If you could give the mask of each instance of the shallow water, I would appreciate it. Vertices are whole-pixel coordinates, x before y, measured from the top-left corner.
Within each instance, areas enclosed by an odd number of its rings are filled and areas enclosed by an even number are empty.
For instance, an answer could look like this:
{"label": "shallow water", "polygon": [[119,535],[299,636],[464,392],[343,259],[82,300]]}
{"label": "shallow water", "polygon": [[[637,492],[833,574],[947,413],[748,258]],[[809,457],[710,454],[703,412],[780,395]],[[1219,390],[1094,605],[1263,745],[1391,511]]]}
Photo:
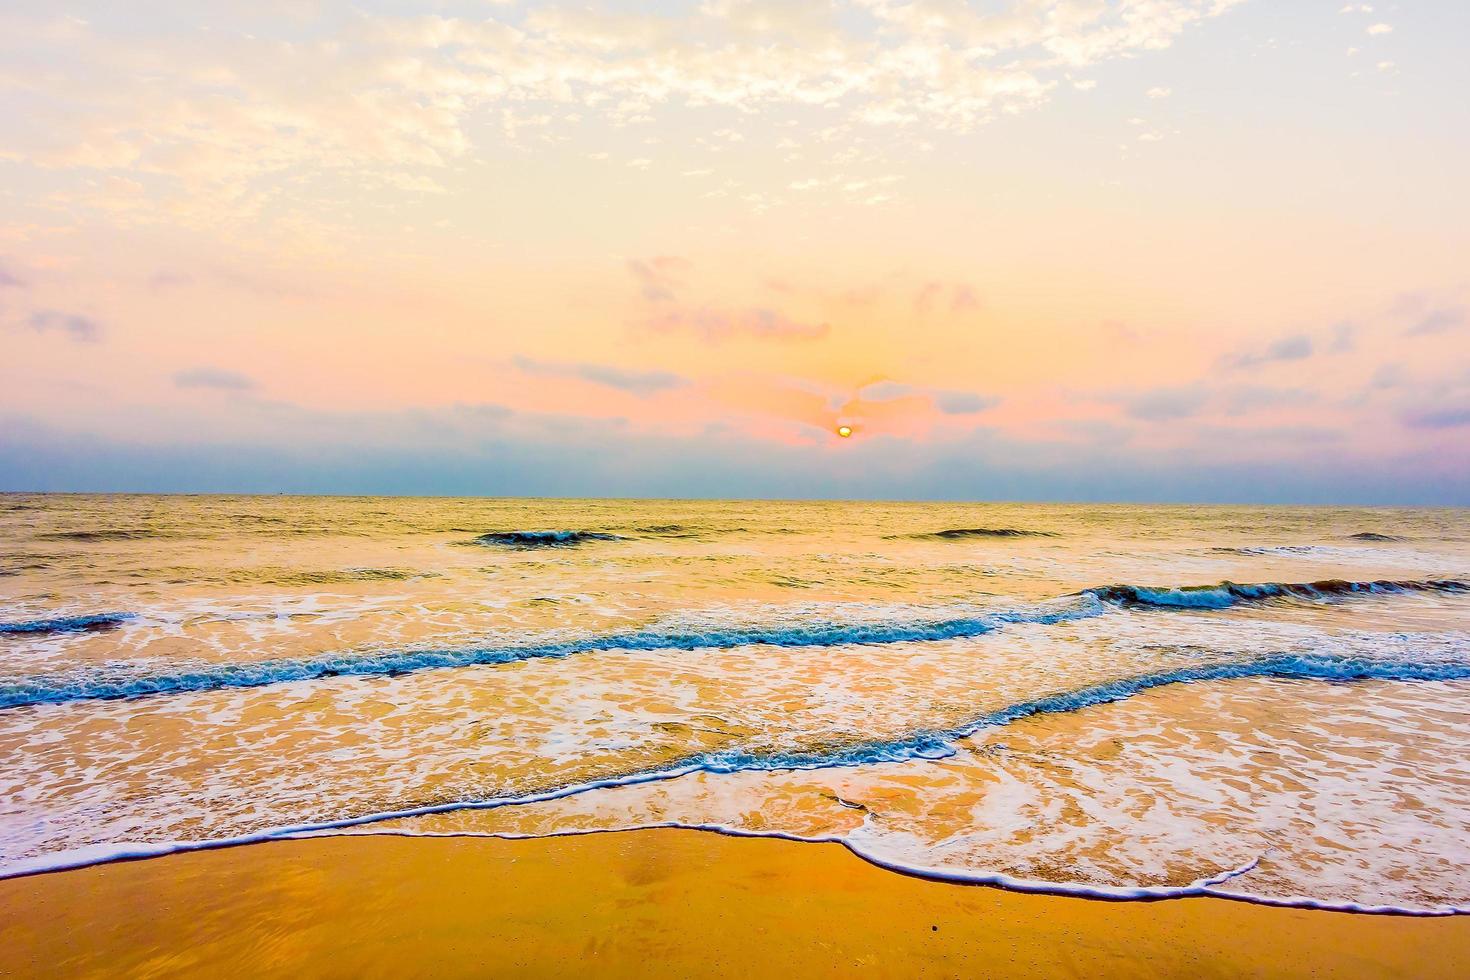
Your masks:
{"label": "shallow water", "polygon": [[1225,892],[1268,901],[1433,911],[1470,909],[1470,523],[1464,510],[728,502],[4,495],[0,510],[0,874],[282,831],[547,834],[666,824],[840,841],[874,862],[942,877],[1119,896]]}

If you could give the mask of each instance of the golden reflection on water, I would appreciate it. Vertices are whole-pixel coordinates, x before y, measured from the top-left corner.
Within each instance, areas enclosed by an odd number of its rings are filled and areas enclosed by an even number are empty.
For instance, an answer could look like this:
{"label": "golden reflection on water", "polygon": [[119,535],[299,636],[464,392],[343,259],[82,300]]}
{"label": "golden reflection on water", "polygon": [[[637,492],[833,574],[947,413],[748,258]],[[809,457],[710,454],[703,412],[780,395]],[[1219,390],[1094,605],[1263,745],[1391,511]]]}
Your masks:
{"label": "golden reflection on water", "polygon": [[[415,649],[516,648],[653,629],[688,636],[817,625],[881,627],[1077,606],[1075,592],[1096,585],[1464,579],[1470,543],[1461,511],[917,504],[8,496],[0,499],[0,621],[108,612],[137,614],[113,630],[0,636],[0,674],[42,687],[104,672],[163,673]],[[123,841],[199,840],[438,804],[513,797],[724,757],[805,759],[962,728],[1008,706],[1140,675],[1290,652],[1445,658],[1464,648],[1465,596],[1425,592],[1344,600],[1249,603],[1227,609],[1109,610],[1062,621],[1006,622],[982,636],[814,646],[726,643],[695,649],[613,649],[512,663],[0,709],[0,863]],[[911,866],[991,870],[1033,879],[1118,885],[1180,884],[1260,858],[1237,886],[1264,894],[1426,905],[1465,903],[1470,784],[1465,768],[1465,683],[1245,680],[1167,686],[1114,704],[1031,717],[957,741],[953,757],[806,771],[711,773],[586,793],[559,802],[418,818],[384,826],[416,832],[543,833],[659,822],[706,823],[808,836],[842,835]],[[586,530],[601,536],[558,547],[477,543],[488,532]]]}

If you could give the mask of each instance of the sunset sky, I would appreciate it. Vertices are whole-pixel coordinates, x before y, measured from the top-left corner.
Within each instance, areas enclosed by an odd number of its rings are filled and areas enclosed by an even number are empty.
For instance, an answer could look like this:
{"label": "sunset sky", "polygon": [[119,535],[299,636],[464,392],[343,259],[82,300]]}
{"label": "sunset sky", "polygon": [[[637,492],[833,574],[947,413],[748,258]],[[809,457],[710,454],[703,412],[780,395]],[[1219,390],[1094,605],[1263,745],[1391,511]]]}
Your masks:
{"label": "sunset sky", "polygon": [[735,0],[545,3],[433,0],[76,3],[8,0],[0,9],[0,489],[1470,503],[1470,5],[1457,0],[1362,4],[1308,0]]}

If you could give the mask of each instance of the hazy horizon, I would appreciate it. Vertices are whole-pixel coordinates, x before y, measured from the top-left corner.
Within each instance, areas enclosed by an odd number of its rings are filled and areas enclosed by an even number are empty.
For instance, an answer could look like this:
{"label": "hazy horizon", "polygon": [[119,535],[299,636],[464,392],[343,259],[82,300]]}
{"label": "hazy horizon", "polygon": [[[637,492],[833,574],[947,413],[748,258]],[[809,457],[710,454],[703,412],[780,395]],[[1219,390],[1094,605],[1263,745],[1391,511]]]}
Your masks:
{"label": "hazy horizon", "polygon": [[157,497],[208,497],[229,498],[280,497],[306,499],[346,499],[500,501],[671,503],[833,504],[940,505],[1130,508],[1140,507],[1241,509],[1246,508],[1374,510],[1391,511],[1455,511],[1468,509],[1465,504],[1423,504],[1275,501],[1247,501],[1216,499],[1157,499],[1149,500],[1057,498],[871,497],[808,496],[804,497],[755,496],[668,496],[626,495],[576,496],[556,494],[435,493],[398,492],[376,493],[294,490],[246,491],[216,490],[62,490],[0,489],[0,496]]}

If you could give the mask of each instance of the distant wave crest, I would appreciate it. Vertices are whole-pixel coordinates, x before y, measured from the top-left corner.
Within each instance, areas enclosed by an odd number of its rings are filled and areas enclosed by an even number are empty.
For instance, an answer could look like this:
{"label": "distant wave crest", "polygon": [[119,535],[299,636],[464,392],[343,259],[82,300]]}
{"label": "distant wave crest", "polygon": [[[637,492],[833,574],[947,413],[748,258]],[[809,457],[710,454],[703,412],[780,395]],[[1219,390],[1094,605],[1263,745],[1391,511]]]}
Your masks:
{"label": "distant wave crest", "polygon": [[1054,532],[1038,530],[1011,528],[955,528],[929,532],[921,532],[906,536],[910,538],[924,540],[961,540],[973,538],[1010,538],[1033,537],[1056,537]]}
{"label": "distant wave crest", "polygon": [[95,529],[49,532],[38,535],[39,539],[58,541],[94,542],[145,540],[166,536],[160,532],[143,528],[133,529]]}
{"label": "distant wave crest", "polygon": [[479,544],[516,548],[539,548],[572,547],[595,541],[618,541],[626,539],[613,533],[579,530],[517,530],[488,532],[480,535],[474,540]]}

